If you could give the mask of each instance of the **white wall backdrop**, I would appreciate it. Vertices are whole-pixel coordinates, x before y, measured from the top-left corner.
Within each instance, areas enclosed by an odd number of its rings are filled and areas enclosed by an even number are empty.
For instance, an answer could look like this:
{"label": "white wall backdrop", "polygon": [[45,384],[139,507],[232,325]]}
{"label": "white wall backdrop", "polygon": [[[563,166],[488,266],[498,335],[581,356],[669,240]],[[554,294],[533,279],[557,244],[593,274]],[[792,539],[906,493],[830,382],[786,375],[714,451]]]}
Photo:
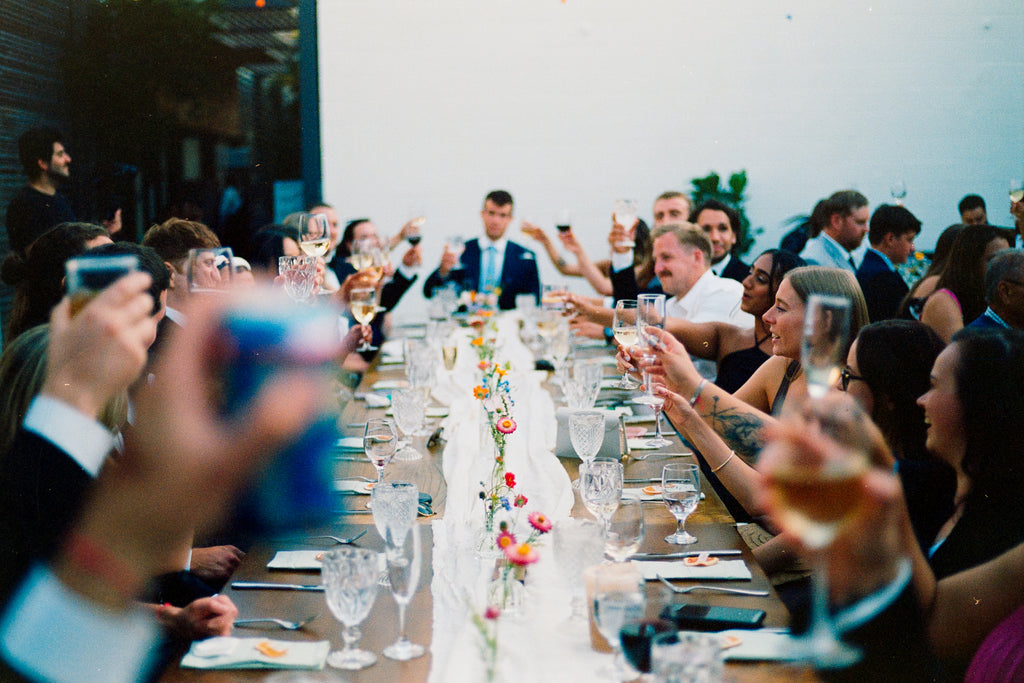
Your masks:
{"label": "white wall backdrop", "polygon": [[[969,191],[985,197],[991,222],[1011,226],[1006,193],[1010,179],[1024,177],[1024,4],[1017,0],[727,0],[716,3],[662,0],[322,0],[318,3],[323,193],[343,217],[370,215],[384,232],[392,232],[417,210],[428,215],[424,253],[433,268],[446,233],[478,234],[481,198],[491,189],[507,188],[516,198],[516,214],[550,229],[557,209],[571,209],[576,231],[592,256],[604,256],[612,202],[616,197],[637,197],[648,222],[652,199],[664,189],[689,190],[691,177],[747,169],[748,216],[765,230],[754,250],[777,246],[782,222],[839,188],[857,188],[875,204],[891,201],[888,187],[898,177],[907,183],[906,205],[925,223],[919,245],[930,248],[943,228],[958,220],[955,203]],[[555,278],[549,259],[540,254],[542,280]],[[408,297],[399,310],[416,309],[418,296]]]}

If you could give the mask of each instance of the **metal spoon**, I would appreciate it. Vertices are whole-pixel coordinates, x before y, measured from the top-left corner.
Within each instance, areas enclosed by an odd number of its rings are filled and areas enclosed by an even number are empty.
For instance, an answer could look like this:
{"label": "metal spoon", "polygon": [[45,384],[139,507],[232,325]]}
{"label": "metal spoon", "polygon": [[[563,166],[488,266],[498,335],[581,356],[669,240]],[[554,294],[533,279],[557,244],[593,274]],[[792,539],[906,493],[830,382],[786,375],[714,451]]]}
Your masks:
{"label": "metal spoon", "polygon": [[368,531],[364,530],[349,538],[342,538],[331,535],[322,535],[314,536],[309,540],[318,539],[329,539],[338,544],[351,544],[367,533]]}
{"label": "metal spoon", "polygon": [[277,625],[284,630],[299,630],[316,618],[319,615],[313,615],[299,621],[291,621],[275,618],[254,618],[238,619],[234,621],[234,626],[241,627],[252,627],[257,624],[266,623],[272,623]]}
{"label": "metal spoon", "polygon": [[684,587],[675,586],[666,579],[660,575],[656,575],[658,579],[676,594],[685,594],[695,590],[706,590],[741,595],[763,597],[767,597],[770,592],[763,590],[757,590],[730,588],[706,585],[696,585]]}

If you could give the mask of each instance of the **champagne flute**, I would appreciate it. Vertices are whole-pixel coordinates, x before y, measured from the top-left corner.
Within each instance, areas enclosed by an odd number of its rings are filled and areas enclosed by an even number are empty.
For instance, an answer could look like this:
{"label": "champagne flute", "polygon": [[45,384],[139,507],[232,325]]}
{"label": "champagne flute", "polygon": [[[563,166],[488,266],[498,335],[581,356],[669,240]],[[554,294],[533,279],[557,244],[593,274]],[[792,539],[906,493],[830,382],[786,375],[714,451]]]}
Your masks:
{"label": "champagne flute", "polygon": [[326,603],[331,612],[345,627],[343,632],[344,646],[342,650],[329,653],[327,663],[332,667],[347,670],[357,670],[365,668],[376,662],[376,656],[371,652],[353,647],[362,635],[357,626],[367,617],[377,594],[378,553],[353,546],[346,546],[326,553],[322,561],[322,582],[325,588]]}
{"label": "champagne flute", "polygon": [[601,521],[605,538],[608,534],[608,523],[612,514],[619,506],[621,499],[623,483],[623,467],[621,462],[615,461],[595,461],[588,464],[581,464],[580,471],[580,491],[582,500],[587,509]]}
{"label": "champagne flute", "polygon": [[696,538],[684,530],[685,524],[687,518],[696,508],[699,501],[700,489],[699,467],[694,464],[670,464],[664,466],[662,477],[662,498],[671,513],[677,521],[677,526],[674,533],[665,538],[666,542],[678,545],[689,545],[697,542]]}
{"label": "champagne flute", "polygon": [[[353,317],[360,323],[364,325],[369,325],[377,314],[377,292],[375,288],[357,288],[350,291],[350,307]],[[378,347],[373,346],[364,340],[361,346],[355,350],[359,351],[375,351]]]}
{"label": "champagne flute", "polygon": [[231,261],[233,257],[232,249],[226,247],[196,248],[189,250],[186,265],[186,276],[189,293],[220,294],[225,292],[230,288],[231,280]]}
{"label": "champagne flute", "polygon": [[781,528],[797,537],[810,552],[812,568],[812,596],[811,623],[807,632],[801,639],[800,653],[817,668],[841,668],[858,661],[860,654],[857,649],[838,640],[828,610],[827,549],[846,524],[855,516],[861,494],[862,481],[869,468],[868,458],[863,451],[837,444],[825,453],[792,448],[770,448],[763,451],[766,456],[759,464]]}
{"label": "champagne flute", "polygon": [[[664,294],[642,294],[638,296],[637,317],[637,334],[644,352],[642,359],[643,365],[651,365],[656,359],[651,351],[660,346],[660,339],[647,328],[663,329],[665,321],[665,311],[666,299]],[[665,399],[654,392],[654,383],[649,372],[645,370],[643,374],[644,394],[634,399],[636,403],[650,405],[654,412],[655,422],[655,436],[645,442],[647,446],[653,448],[662,448],[672,443],[663,436],[661,425],[661,414]]]}
{"label": "champagne flute", "polygon": [[422,656],[425,652],[424,646],[409,641],[406,635],[406,610],[419,585],[422,559],[421,543],[419,526],[415,522],[402,531],[387,529],[385,552],[390,589],[399,610],[399,637],[397,641],[383,649],[384,656],[399,661],[406,661]]}
{"label": "champagne flute", "polygon": [[[622,347],[627,349],[636,345],[638,341],[637,324],[637,300],[629,299],[619,299],[615,304],[613,319],[613,331],[616,342]],[[623,374],[618,386],[624,389],[632,390],[637,388],[637,382],[632,379],[628,371]]]}
{"label": "champagne flute", "polygon": [[851,306],[849,300],[844,297],[812,294],[808,299],[804,322],[804,328],[801,343],[801,363],[805,374],[808,395],[817,399],[822,399],[837,382],[846,353],[849,331]]}
{"label": "champagne flute", "polygon": [[618,563],[627,561],[632,555],[638,551],[643,541],[645,533],[645,524],[641,498],[622,498],[617,509],[609,516],[608,531],[605,540],[605,552],[614,561]]}
{"label": "champagne flute", "polygon": [[395,453],[398,439],[394,422],[387,418],[369,418],[364,431],[364,448],[367,459],[373,464],[378,474],[376,485],[382,484],[384,480],[384,470],[386,466],[392,459]]}
{"label": "champagne flute", "polygon": [[300,239],[300,248],[305,254],[315,257],[321,257],[326,255],[330,247],[331,235],[329,222],[325,214],[302,213],[299,217]]}
{"label": "champagne flute", "polygon": [[[620,225],[629,233],[638,219],[638,202],[634,199],[620,199],[615,201],[613,212],[613,217],[616,223]],[[616,244],[617,246],[633,248],[635,245],[634,241],[623,241]]]}

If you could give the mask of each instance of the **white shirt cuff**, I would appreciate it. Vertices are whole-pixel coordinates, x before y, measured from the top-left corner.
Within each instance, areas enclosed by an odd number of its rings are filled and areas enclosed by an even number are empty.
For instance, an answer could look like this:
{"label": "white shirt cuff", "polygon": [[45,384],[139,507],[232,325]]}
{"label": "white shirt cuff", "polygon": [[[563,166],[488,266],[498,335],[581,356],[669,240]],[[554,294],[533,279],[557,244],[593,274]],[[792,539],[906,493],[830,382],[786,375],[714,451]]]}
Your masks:
{"label": "white shirt cuff", "polygon": [[104,610],[66,587],[46,568],[37,566],[31,571],[12,599],[0,623],[0,643],[6,662],[31,679],[68,683],[99,683],[140,680],[150,665],[159,637],[158,626],[151,616],[136,608],[124,613]]}
{"label": "white shirt cuff", "polygon": [[110,431],[97,421],[65,403],[52,397],[41,395],[33,399],[23,423],[25,429],[33,432],[52,443],[70,456],[93,477],[97,476],[102,464],[114,445],[114,438]]}
{"label": "white shirt cuff", "polygon": [[611,267],[614,272],[618,272],[633,266],[634,257],[633,250],[630,250],[624,253],[621,253],[613,251],[611,254]]}

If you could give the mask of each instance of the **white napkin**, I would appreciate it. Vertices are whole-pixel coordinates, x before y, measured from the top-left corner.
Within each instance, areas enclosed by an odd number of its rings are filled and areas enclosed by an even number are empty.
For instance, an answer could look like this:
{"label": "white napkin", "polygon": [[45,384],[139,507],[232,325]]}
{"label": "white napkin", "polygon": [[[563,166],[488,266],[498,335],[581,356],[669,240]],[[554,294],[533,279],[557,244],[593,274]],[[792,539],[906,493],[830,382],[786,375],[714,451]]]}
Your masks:
{"label": "white napkin", "polygon": [[371,385],[371,388],[375,391],[389,389],[397,389],[406,388],[410,385],[407,380],[380,380]]}
{"label": "white napkin", "polygon": [[632,439],[628,439],[628,446],[630,450],[656,450],[662,447],[660,446],[653,446],[648,444],[646,439]]}
{"label": "white napkin", "polygon": [[294,551],[278,551],[272,559],[267,565],[267,569],[290,570],[320,570],[322,567],[322,563],[318,556],[322,556],[327,550],[298,550]]}
{"label": "white napkin", "polygon": [[338,440],[336,445],[339,449],[347,451],[363,451],[363,438],[358,436],[352,436],[350,437],[343,437]]}
{"label": "white napkin", "polygon": [[[330,647],[329,641],[304,642],[300,641],[280,641],[262,638],[217,637],[193,643],[181,662],[182,668],[208,669],[323,669]],[[255,648],[260,642],[265,642],[275,650],[284,651],[280,657],[269,657]]]}
{"label": "white napkin", "polygon": [[[440,406],[430,406],[425,409],[425,418],[442,418],[446,417],[450,414],[450,410],[446,407]],[[386,416],[393,416],[393,409],[389,408],[385,413]]]}
{"label": "white napkin", "polygon": [[[622,497],[627,498],[638,498],[643,501],[662,501],[662,489],[661,485],[652,483],[647,487],[631,488],[624,488],[622,492]],[[705,496],[702,491],[699,497],[704,500]],[[643,490],[646,488],[648,491]]]}
{"label": "white napkin", "polygon": [[404,347],[403,340],[399,338],[400,339],[391,339],[383,342],[380,346],[380,356],[386,356],[397,357],[400,361],[404,356]]}
{"label": "white napkin", "polygon": [[355,397],[365,400],[368,408],[386,408],[390,406],[391,402],[388,396],[368,392],[359,394]]}
{"label": "white napkin", "polygon": [[633,563],[643,574],[645,580],[657,580],[658,574],[667,579],[706,580],[750,580],[753,576],[743,560],[721,560],[717,563],[708,567],[696,567],[688,566],[681,560],[674,561],[646,561]]}
{"label": "white napkin", "polygon": [[335,491],[340,492],[369,495],[372,488],[372,483],[359,480],[348,480],[342,479],[334,481],[333,486]]}
{"label": "white napkin", "polygon": [[800,659],[799,650],[795,645],[797,639],[788,633],[769,630],[754,630],[734,629],[721,632],[720,637],[736,637],[741,641],[739,645],[724,650],[723,654],[726,660],[751,661],[786,661]]}

